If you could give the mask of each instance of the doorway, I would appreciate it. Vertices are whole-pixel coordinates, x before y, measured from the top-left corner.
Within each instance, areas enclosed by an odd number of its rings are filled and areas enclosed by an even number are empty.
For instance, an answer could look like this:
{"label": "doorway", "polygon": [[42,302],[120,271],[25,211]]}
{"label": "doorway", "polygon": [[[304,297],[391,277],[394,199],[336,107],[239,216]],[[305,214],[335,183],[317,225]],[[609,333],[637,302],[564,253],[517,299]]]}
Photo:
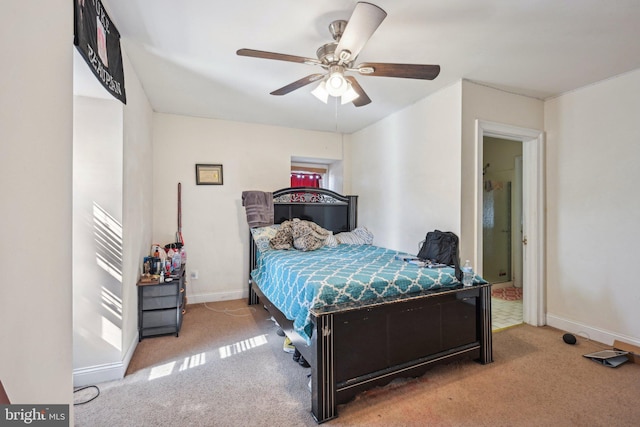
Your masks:
{"label": "doorway", "polygon": [[[544,234],[545,225],[544,220],[544,135],[542,131],[512,126],[498,123],[476,120],[476,152],[477,178],[475,211],[476,219],[476,263],[479,267],[479,274],[484,275],[484,260],[483,211],[484,177],[482,173],[487,162],[484,158],[484,140],[486,136],[519,143],[522,149],[522,160],[515,163],[521,169],[522,201],[521,227],[522,231],[521,236],[513,237],[513,214],[511,220],[512,260],[514,248],[522,248],[522,286],[522,314],[524,322],[536,326],[543,326],[546,322],[545,316],[546,312],[544,290],[544,249],[545,245]],[[511,275],[513,278],[514,272],[512,267]],[[517,237],[518,244],[514,243]]]}
{"label": "doorway", "polygon": [[522,253],[521,249],[522,235],[522,142],[485,136],[483,140],[483,156],[484,160],[483,173],[483,276],[489,282],[500,287],[510,286],[522,288]]}
{"label": "doorway", "polygon": [[483,186],[482,197],[482,226],[483,278],[492,284],[492,321],[494,330],[523,323],[522,236],[522,142],[488,136],[483,137],[483,159],[484,165],[482,171]]}

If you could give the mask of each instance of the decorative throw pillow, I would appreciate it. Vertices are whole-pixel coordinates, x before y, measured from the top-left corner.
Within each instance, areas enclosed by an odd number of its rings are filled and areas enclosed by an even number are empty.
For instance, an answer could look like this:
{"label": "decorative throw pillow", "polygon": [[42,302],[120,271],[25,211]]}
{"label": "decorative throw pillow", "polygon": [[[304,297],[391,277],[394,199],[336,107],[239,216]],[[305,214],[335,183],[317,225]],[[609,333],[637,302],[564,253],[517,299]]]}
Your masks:
{"label": "decorative throw pillow", "polygon": [[366,227],[358,227],[350,232],[342,232],[335,235],[338,242],[342,244],[369,244],[369,245],[373,243],[373,233],[369,231]]}
{"label": "decorative throw pillow", "polygon": [[264,252],[271,249],[269,244],[270,240],[274,237],[280,228],[280,224],[275,224],[268,226],[251,228],[250,230],[254,241],[257,247],[260,252]]}

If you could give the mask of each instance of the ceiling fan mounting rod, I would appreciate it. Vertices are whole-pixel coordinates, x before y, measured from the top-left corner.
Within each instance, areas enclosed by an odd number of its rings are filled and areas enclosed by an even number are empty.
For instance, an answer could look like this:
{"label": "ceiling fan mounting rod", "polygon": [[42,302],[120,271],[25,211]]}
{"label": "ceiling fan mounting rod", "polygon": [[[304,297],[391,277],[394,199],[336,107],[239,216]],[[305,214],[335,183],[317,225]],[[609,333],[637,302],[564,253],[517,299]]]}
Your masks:
{"label": "ceiling fan mounting rod", "polygon": [[339,42],[342,36],[347,25],[347,21],[345,20],[337,20],[332,22],[331,22],[329,26],[329,30],[333,38],[336,42]]}

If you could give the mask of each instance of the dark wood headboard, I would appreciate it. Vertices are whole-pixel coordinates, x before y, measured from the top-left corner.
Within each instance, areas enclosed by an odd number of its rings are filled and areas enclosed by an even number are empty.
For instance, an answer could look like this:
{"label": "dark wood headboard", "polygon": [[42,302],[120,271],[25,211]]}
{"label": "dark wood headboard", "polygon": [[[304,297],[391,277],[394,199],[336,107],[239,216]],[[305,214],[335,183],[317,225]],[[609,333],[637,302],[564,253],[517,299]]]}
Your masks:
{"label": "dark wood headboard", "polygon": [[274,209],[274,220],[276,224],[295,218],[314,222],[322,227],[335,233],[350,231],[357,227],[357,196],[344,196],[330,190],[314,188],[289,188],[278,190],[273,193]]}
{"label": "dark wood headboard", "polygon": [[[350,195],[344,196],[330,190],[324,189],[304,187],[294,187],[281,189],[273,192],[274,214],[274,223],[279,224],[287,220],[298,218],[316,223],[322,227],[335,233],[351,231],[357,227],[357,202],[358,196]],[[249,274],[255,268],[257,248],[250,234],[249,270]],[[252,297],[251,284],[251,279],[249,276],[249,304],[257,304],[257,296]]]}

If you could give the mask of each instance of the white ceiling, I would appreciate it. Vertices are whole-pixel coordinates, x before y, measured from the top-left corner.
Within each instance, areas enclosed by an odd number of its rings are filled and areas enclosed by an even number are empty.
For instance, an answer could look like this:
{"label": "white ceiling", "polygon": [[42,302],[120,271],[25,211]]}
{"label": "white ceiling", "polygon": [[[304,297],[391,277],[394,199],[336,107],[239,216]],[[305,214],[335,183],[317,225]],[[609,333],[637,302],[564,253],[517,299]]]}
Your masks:
{"label": "white ceiling", "polygon": [[142,83],[154,111],[324,131],[352,133],[462,79],[520,94],[545,99],[640,67],[640,0],[371,0],[389,14],[362,51],[357,61],[433,64],[441,65],[441,74],[433,81],[357,75],[357,80],[372,100],[372,104],[357,108],[352,105],[323,104],[309,93],[317,84],[311,84],[284,96],[272,96],[270,92],[312,73],[321,72],[321,68],[297,63],[236,56],[239,47],[315,58],[315,49],[332,40],[327,26],[335,19],[349,19],[356,0],[244,0],[240,1],[182,0],[102,0],[121,35],[121,41]]}

